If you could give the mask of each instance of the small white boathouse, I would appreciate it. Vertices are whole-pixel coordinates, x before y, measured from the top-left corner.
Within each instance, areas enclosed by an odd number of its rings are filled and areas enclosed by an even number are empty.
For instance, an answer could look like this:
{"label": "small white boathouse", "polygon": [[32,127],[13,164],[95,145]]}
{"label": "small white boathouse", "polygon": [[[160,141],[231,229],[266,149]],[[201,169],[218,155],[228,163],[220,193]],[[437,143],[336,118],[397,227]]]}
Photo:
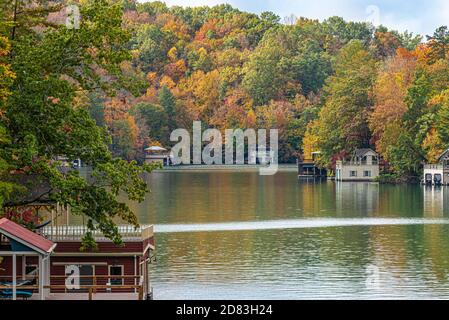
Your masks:
{"label": "small white boathouse", "polygon": [[428,185],[445,186],[449,185],[449,149],[444,152],[441,155],[438,159],[438,163],[434,164],[424,164],[424,171],[423,184]]}

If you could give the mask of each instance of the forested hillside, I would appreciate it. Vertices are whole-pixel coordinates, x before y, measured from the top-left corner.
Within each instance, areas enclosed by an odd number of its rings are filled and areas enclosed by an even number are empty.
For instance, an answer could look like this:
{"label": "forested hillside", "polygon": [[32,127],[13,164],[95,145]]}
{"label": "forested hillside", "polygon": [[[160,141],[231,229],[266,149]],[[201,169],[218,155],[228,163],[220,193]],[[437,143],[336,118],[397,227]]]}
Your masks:
{"label": "forested hillside", "polygon": [[[87,109],[98,125],[106,128],[112,139],[110,146],[114,156],[129,160],[142,158],[144,148],[152,143],[170,147],[169,134],[175,128],[191,129],[193,120],[201,120],[204,127],[225,128],[278,128],[280,132],[279,150],[281,162],[294,162],[296,158],[317,150],[322,151],[321,164],[327,167],[357,147],[371,147],[377,150],[388,163],[391,171],[400,175],[413,175],[418,172],[423,161],[433,161],[449,144],[449,63],[448,59],[449,31],[444,26],[428,37],[393,31],[381,26],[376,28],[366,22],[348,22],[338,17],[331,17],[321,22],[303,18],[287,25],[275,14],[268,12],[258,15],[241,11],[228,5],[190,8],[168,7],[162,2],[139,3],[133,0],[123,2],[122,29],[127,38],[125,47],[129,56],[120,63],[120,86],[113,91],[97,87],[79,93],[75,101]],[[96,73],[104,78],[102,68],[97,68]],[[58,20],[58,13],[53,13],[49,19]]]}
{"label": "forested hillside", "polygon": [[132,87],[113,97],[102,98],[90,107],[99,124],[106,124],[113,137],[113,148],[117,154],[127,158],[139,156],[143,146],[149,143],[169,144],[169,132],[176,127],[191,128],[192,120],[202,120],[207,127],[226,128],[280,128],[280,161],[292,161],[306,151],[318,150],[322,152],[321,165],[330,166],[335,159],[351,152],[355,147],[371,147],[376,149],[391,166],[391,170],[404,175],[417,174],[423,161],[433,161],[449,144],[449,112],[448,97],[449,71],[447,51],[449,43],[449,31],[443,27],[427,38],[399,32],[361,22],[347,22],[338,17],[331,17],[323,22],[300,18],[294,24],[284,25],[276,14],[268,12],[257,15],[240,11],[228,5],[192,8],[169,7],[159,2],[138,3],[127,1],[124,15],[124,24],[132,36],[129,45],[133,60],[122,64],[122,69]]}

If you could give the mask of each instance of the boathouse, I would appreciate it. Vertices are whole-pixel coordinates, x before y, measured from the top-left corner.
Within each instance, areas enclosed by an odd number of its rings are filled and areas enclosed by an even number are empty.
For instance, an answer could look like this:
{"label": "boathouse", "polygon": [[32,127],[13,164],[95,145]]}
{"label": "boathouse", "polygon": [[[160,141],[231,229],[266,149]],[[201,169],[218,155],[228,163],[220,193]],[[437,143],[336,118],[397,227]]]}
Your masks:
{"label": "boathouse", "polygon": [[379,177],[380,168],[379,163],[379,156],[376,152],[371,149],[367,148],[368,149],[356,149],[353,154],[350,160],[340,160],[336,162],[336,181],[373,181]]}
{"label": "boathouse", "polygon": [[327,170],[316,165],[317,161],[317,160],[321,153],[321,152],[316,151],[318,152],[313,152],[308,156],[304,156],[304,160],[298,160],[298,176],[301,178],[326,178],[327,176]]}
{"label": "boathouse", "polygon": [[152,290],[150,280],[150,264],[155,261],[154,252],[155,248],[153,230],[153,226],[141,227],[136,229],[131,226],[119,226],[119,231],[122,237],[123,245],[117,246],[99,232],[92,232],[98,247],[94,250],[81,251],[82,239],[88,229],[84,226],[56,225],[48,225],[35,233],[3,217],[0,221],[0,255],[3,259],[0,266],[0,299],[15,299],[20,298],[33,299],[68,300],[91,299],[107,300],[152,299]]}
{"label": "boathouse", "polygon": [[[46,288],[50,283],[50,256],[54,251],[56,244],[42,236],[35,233],[3,217],[0,221],[0,255],[2,258],[2,268],[0,272],[0,298],[8,298],[15,300],[19,297],[28,299],[32,297],[34,291],[37,291],[40,300],[45,299],[48,295],[48,291]],[[27,279],[26,274],[33,275],[33,279]]]}
{"label": "boathouse", "polygon": [[162,165],[163,166],[169,166],[170,164],[170,155],[167,149],[164,148],[159,146],[152,146],[150,147],[145,149],[145,163],[150,164],[154,163],[158,163]]}
{"label": "boathouse", "polygon": [[446,186],[449,185],[449,149],[440,155],[438,159],[436,164],[424,164],[424,172],[423,183],[427,185],[442,185]]}

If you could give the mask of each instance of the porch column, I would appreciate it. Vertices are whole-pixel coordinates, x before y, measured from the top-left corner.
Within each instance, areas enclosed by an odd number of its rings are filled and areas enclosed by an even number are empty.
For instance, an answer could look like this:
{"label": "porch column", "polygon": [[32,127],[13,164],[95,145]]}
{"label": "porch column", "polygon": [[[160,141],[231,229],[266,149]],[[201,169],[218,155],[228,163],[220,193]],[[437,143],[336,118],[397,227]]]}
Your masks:
{"label": "porch column", "polygon": [[38,288],[39,296],[39,300],[44,300],[44,294],[43,290],[44,284],[44,272],[43,268],[44,268],[43,256],[41,255],[39,255],[38,269],[39,273],[38,272],[39,276],[38,281],[39,281]]}
{"label": "porch column", "polygon": [[[47,256],[45,259],[45,272],[44,285],[49,285],[51,284],[50,279],[50,273],[51,275],[50,268],[50,256]],[[51,291],[50,289],[44,289],[44,298],[46,299],[49,295]]]}
{"label": "porch column", "polygon": [[22,255],[22,280],[26,280],[26,256],[24,255]]}
{"label": "porch column", "polygon": [[[137,284],[137,277],[136,279],[137,273],[137,257],[138,256],[134,255],[134,286],[138,285]],[[134,289],[134,293],[137,293],[137,289],[136,286]],[[125,283],[124,280],[123,283]]]}
{"label": "porch column", "polygon": [[150,292],[151,294],[151,286],[149,270],[151,262],[151,251],[149,251],[149,261],[144,263],[145,269],[145,279],[144,279],[146,286],[146,294],[147,296]]}
{"label": "porch column", "polygon": [[12,261],[12,299],[15,300],[17,299],[17,271],[16,254],[14,253],[13,252]]}

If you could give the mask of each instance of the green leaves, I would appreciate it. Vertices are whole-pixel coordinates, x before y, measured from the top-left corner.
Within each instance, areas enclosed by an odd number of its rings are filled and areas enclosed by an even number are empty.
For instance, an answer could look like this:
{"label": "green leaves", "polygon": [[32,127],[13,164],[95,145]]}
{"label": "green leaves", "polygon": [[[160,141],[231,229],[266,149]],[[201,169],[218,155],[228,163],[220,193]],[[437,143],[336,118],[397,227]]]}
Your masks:
{"label": "green leaves", "polygon": [[326,92],[326,103],[322,110],[317,124],[318,128],[318,141],[319,149],[322,153],[322,161],[329,162],[332,156],[345,151],[349,153],[356,148],[369,146],[370,135],[367,122],[368,112],[373,103],[371,99],[371,92],[376,69],[376,62],[364,48],[360,41],[352,41],[341,50],[334,63],[335,75],[330,77],[327,81]]}
{"label": "green leaves", "polygon": [[449,31],[447,26],[442,26],[436,30],[432,36],[427,36],[427,40],[429,41],[430,52],[429,54],[430,62],[433,63],[441,59],[446,59],[449,51]]}
{"label": "green leaves", "polygon": [[[97,126],[87,110],[84,100],[86,91],[99,88],[109,92],[118,86],[121,74],[120,63],[131,57],[125,45],[129,39],[129,33],[122,28],[122,9],[119,3],[103,0],[95,1],[84,1],[80,8],[82,19],[79,29],[68,29],[64,26],[49,26],[41,32],[31,31],[30,25],[21,25],[21,20],[16,22],[17,30],[29,30],[16,33],[13,44],[13,54],[10,60],[11,68],[17,75],[8,88],[10,92],[4,112],[4,125],[1,130],[2,153],[0,157],[0,171],[5,180],[0,186],[0,197],[7,197],[8,205],[25,205],[30,201],[38,201],[45,195],[45,201],[53,201],[70,205],[74,214],[82,215],[87,218],[87,226],[92,230],[100,230],[116,244],[120,244],[121,240],[115,222],[120,221],[138,226],[137,218],[127,205],[118,199],[125,196],[134,201],[143,201],[147,190],[144,175],[155,167],[113,158],[108,148],[110,140],[105,130]],[[81,177],[78,171],[61,169],[54,160],[62,155],[70,160],[80,159],[92,168],[92,175]],[[25,181],[26,192],[10,198],[12,183]],[[41,7],[37,6],[35,11],[25,11],[22,17],[39,15]],[[85,245],[92,248],[92,234],[88,233],[85,238]],[[40,196],[36,191],[43,185],[49,190]],[[37,195],[35,199],[30,199],[30,194]]]}

